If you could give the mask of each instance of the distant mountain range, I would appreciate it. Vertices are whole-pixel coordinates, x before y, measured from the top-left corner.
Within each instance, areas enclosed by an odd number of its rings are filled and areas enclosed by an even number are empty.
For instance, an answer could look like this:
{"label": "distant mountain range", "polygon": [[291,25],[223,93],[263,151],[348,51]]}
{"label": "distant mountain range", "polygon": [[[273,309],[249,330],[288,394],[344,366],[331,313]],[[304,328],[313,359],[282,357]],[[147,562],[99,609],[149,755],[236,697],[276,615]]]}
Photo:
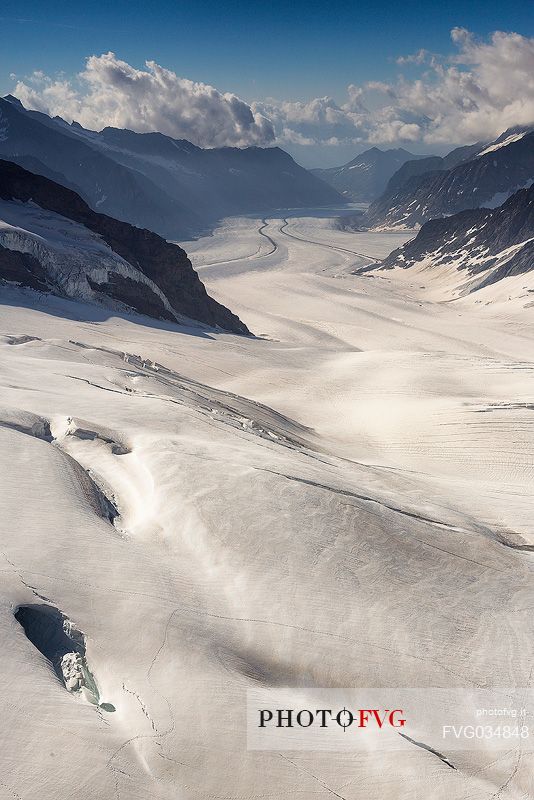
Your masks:
{"label": "distant mountain range", "polygon": [[380,269],[391,269],[395,268],[424,270],[425,275],[432,281],[442,275],[457,297],[476,291],[507,278],[534,271],[534,185],[515,193],[498,208],[467,210],[445,218],[432,220],[423,225],[416,237],[394,252],[381,264]]}
{"label": "distant mountain range", "polygon": [[332,186],[343,196],[346,201],[359,202],[371,202],[381,195],[390,179],[406,162],[417,163],[419,159],[429,161],[428,156],[415,155],[401,148],[383,151],[376,147],[365,151],[343,166],[325,169],[316,169],[310,170],[314,175]]}
{"label": "distant mountain range", "polygon": [[490,144],[478,144],[457,149],[444,158],[434,157],[405,163],[391,178],[385,191],[369,208],[362,223],[370,227],[378,228],[416,227],[433,218],[448,216],[463,210],[477,208],[483,206],[493,208],[498,206],[518,189],[529,186],[534,178],[534,132],[532,128],[516,128],[507,131]]}
{"label": "distant mountain range", "polygon": [[156,234],[95,212],[73,191],[47,178],[32,173],[11,162],[0,160],[0,281],[79,300],[96,302],[117,310],[132,310],[156,318],[179,322],[194,320],[240,334],[248,334],[248,329],[236,316],[209,296],[183,249],[166,241]]}
{"label": "distant mountain range", "polygon": [[202,149],[185,140],[177,140],[159,133],[139,134],[129,130],[110,128],[95,132],[39,112],[26,110],[15,97],[0,98],[0,156],[76,191],[93,209],[138,226],[148,228],[170,239],[184,239],[205,230],[224,216],[255,213],[264,214],[277,208],[321,206],[343,202],[342,198],[334,189],[300,166],[280,148],[236,148]]}

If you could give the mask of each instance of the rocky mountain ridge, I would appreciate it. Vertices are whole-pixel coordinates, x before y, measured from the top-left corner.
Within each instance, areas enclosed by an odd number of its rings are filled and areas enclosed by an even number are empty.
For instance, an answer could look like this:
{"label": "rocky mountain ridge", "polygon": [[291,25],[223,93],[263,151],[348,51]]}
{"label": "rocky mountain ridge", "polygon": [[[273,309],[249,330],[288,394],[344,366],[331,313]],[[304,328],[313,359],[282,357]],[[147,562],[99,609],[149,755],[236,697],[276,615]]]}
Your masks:
{"label": "rocky mountain ridge", "polygon": [[277,208],[320,206],[339,203],[343,200],[334,189],[300,166],[284,150],[263,147],[202,149],[185,140],[177,140],[159,133],[140,133],[108,127],[99,132],[88,130],[77,123],[69,124],[60,118],[25,109],[15,97],[0,98],[0,156],[74,189],[93,209],[138,226],[153,230],[168,239],[183,240],[208,229],[223,217],[252,213],[263,214]]}
{"label": "rocky mountain ridge", "polygon": [[[408,162],[392,177],[384,194],[369,207],[365,220],[366,226],[374,228],[415,228],[431,219],[455,214],[463,210],[484,207],[497,207],[516,191],[530,185],[534,179],[534,130],[527,128],[508,131],[488,145],[476,145],[454,151],[443,160],[429,159],[425,162]],[[452,166],[449,165],[460,158],[459,162]]]}

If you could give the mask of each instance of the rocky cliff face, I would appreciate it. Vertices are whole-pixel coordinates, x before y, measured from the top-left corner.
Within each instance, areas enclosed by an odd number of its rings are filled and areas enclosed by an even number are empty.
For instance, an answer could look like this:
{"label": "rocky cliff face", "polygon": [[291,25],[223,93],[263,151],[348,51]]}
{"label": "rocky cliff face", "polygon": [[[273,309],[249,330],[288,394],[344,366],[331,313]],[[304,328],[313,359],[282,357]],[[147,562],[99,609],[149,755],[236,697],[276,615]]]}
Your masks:
{"label": "rocky cliff face", "polygon": [[0,160],[0,278],[34,288],[56,292],[72,297],[113,301],[153,317],[178,321],[185,317],[233,332],[246,334],[249,330],[236,316],[209,296],[183,249],[166,241],[156,234],[95,212],[74,192],[42,176],[33,174],[10,162]]}
{"label": "rocky cliff face", "polygon": [[[366,224],[370,227],[416,227],[431,219],[455,214],[462,210],[483,207],[496,207],[517,190],[530,185],[534,178],[534,132],[526,130],[508,131],[491,144],[459,149],[444,159],[431,158],[425,162],[408,162],[391,180],[386,192],[370,206],[366,216]],[[450,169],[451,158],[455,153],[462,159]],[[429,169],[421,174],[420,168]]]}
{"label": "rocky cliff face", "polygon": [[451,284],[460,287],[460,295],[481,289],[506,278],[534,271],[534,186],[517,192],[501,206],[495,209],[480,209],[464,211],[450,217],[428,221],[421,229],[415,238],[393,253],[381,264],[380,269],[402,268],[407,269],[417,267],[428,270],[429,277],[439,272],[456,273],[457,281],[451,280]]}

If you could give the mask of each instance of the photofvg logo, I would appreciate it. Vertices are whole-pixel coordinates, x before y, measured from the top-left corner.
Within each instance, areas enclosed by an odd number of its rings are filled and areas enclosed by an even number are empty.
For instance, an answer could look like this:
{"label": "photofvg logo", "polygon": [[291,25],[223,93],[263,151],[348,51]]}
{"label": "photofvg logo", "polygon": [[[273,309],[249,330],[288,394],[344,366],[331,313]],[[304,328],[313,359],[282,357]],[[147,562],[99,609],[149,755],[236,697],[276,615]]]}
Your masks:
{"label": "photofvg logo", "polygon": [[279,728],[291,728],[295,727],[308,728],[313,725],[317,725],[322,728],[327,728],[331,725],[337,725],[345,731],[353,726],[362,729],[375,725],[379,730],[388,726],[394,728],[403,728],[406,722],[403,709],[382,709],[376,708],[351,710],[345,707],[338,711],[324,708],[311,710],[306,708],[302,709],[259,709],[259,727],[264,728],[270,725]]}
{"label": "photofvg logo", "polygon": [[534,692],[531,688],[484,690],[430,688],[426,689],[397,688],[371,689],[317,689],[293,688],[271,689],[260,687],[247,691],[247,747],[252,750],[313,750],[317,751],[374,750],[400,750],[410,746],[420,746],[449,763],[449,751],[468,749],[506,749],[513,745],[525,750],[534,750]]}

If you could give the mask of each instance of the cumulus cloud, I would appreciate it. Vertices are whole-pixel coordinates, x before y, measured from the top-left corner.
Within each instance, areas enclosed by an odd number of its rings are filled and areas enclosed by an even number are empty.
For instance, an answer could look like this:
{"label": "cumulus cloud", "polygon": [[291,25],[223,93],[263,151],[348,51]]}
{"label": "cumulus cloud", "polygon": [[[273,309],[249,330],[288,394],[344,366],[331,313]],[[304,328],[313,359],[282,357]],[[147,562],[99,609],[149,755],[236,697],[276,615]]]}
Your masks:
{"label": "cumulus cloud", "polygon": [[268,119],[234,94],[221,92],[212,86],[183,78],[151,61],[146,62],[146,69],[140,70],[117,58],[113,52],[88,58],[85,68],[76,81],[48,77],[39,72],[16,84],[14,93],[27,107],[62,117],[69,121],[76,120],[86,127],[100,129],[106,126],[129,128],[139,132],[158,131],[176,138],[184,138],[204,147],[225,146],[265,145],[274,141],[274,129]]}
{"label": "cumulus cloud", "polygon": [[421,49],[414,54],[410,54],[406,56],[401,56],[397,58],[397,64],[402,65],[411,64],[415,64],[420,65],[428,61],[431,55],[426,49]]}
{"label": "cumulus cloud", "polygon": [[455,50],[452,54],[440,56],[423,49],[412,55],[398,57],[397,63],[401,69],[405,67],[417,73],[409,79],[400,74],[390,83],[370,81],[360,87],[353,85],[348,87],[345,101],[337,104],[331,97],[317,98],[308,103],[272,102],[255,106],[272,120],[281,141],[294,142],[298,133],[315,146],[334,140],[341,144],[397,144],[418,142],[429,145],[445,145],[493,138],[510,126],[534,124],[534,40],[515,33],[496,32],[487,40],[480,40],[464,29],[455,27],[450,34]]}
{"label": "cumulus cloud", "polygon": [[436,147],[490,139],[512,126],[534,124],[534,40],[515,33],[495,32],[487,39],[479,39],[463,28],[454,28],[451,33],[453,52],[442,56],[422,49],[413,55],[400,56],[396,62],[397,74],[391,82],[369,81],[365,85],[350,84],[342,101],[326,96],[305,102],[270,100],[248,104],[233,94],[223,93],[211,86],[185,79],[151,61],[140,71],[110,53],[89,57],[84,70],[74,82],[62,76],[52,79],[40,72],[18,83],[13,92],[29,107],[77,120],[87,127],[100,128],[109,125],[132,128],[137,131],[159,131],[173,136],[186,138],[202,146],[268,144],[276,142],[288,146],[394,145],[414,143]]}

